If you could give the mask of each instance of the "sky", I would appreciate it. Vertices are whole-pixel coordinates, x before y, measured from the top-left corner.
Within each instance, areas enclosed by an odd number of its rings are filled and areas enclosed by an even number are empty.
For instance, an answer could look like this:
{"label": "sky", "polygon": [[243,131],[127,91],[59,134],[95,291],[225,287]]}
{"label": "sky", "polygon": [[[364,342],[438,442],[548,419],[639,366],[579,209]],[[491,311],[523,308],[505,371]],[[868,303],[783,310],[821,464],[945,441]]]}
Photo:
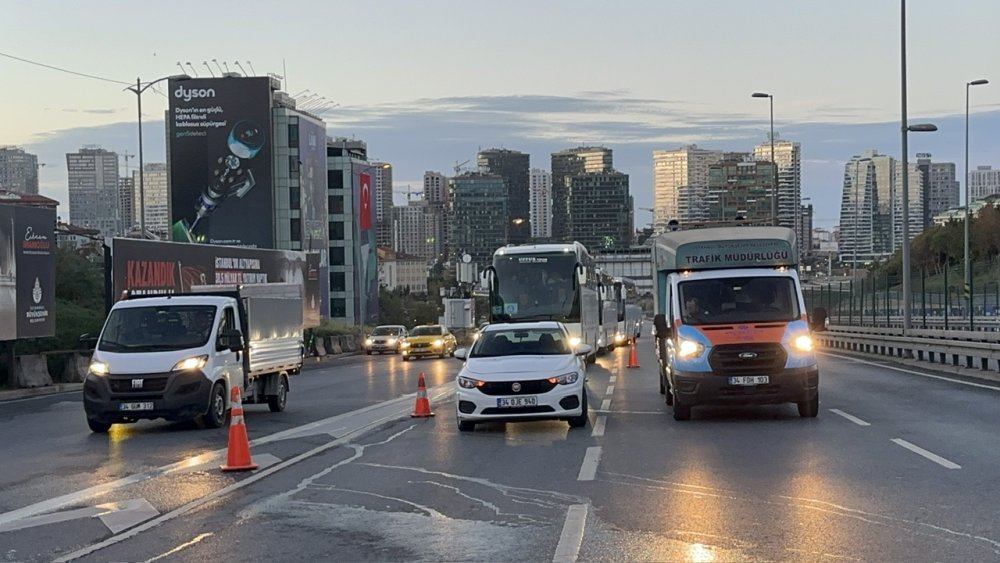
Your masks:
{"label": "sky", "polygon": [[[748,151],[767,138],[768,101],[749,97],[754,90],[774,94],[775,129],[780,138],[802,142],[802,195],[816,206],[815,225],[829,228],[838,223],[844,162],[868,149],[900,156],[900,1],[854,0],[550,1],[345,1],[89,2],[0,0],[0,145],[18,145],[39,155],[41,193],[68,203],[65,154],[90,144],[133,155],[137,152],[136,97],[124,85],[181,73],[180,63],[204,77],[217,65],[282,76],[285,92],[313,94],[329,99],[326,134],[366,140],[371,158],[393,164],[397,202],[404,202],[407,186],[418,188],[427,169],[452,174],[455,164],[473,161],[479,149],[501,147],[530,153],[532,167],[550,169],[550,153],[583,144],[612,148],[615,168],[628,174],[636,207],[652,207],[652,151],[692,144],[707,148]],[[983,77],[996,82],[971,89],[970,165],[1000,165],[1000,56],[1000,1],[907,2],[908,122],[935,123],[939,132],[910,134],[910,159],[918,152],[932,152],[935,161],[956,162],[960,176],[964,165],[965,82]],[[168,102],[161,87],[143,94],[144,161],[165,161],[163,114]],[[13,57],[107,79],[89,78],[31,64]],[[637,227],[652,220],[649,212],[636,210]]]}

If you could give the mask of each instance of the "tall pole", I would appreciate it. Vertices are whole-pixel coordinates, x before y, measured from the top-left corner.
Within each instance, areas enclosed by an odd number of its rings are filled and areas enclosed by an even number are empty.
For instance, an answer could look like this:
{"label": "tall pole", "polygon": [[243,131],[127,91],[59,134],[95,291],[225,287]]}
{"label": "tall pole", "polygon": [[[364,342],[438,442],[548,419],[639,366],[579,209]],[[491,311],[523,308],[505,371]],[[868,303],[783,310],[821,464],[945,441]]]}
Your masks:
{"label": "tall pole", "polygon": [[907,114],[906,41],[906,0],[901,0],[901,100],[901,121],[902,203],[902,239],[903,311],[903,332],[906,336],[911,328],[910,293],[910,278],[909,274],[910,262],[909,217],[908,170],[908,146],[907,142],[908,132]]}
{"label": "tall pole", "polygon": [[140,238],[146,239],[145,218],[144,176],[143,148],[142,131],[142,121],[141,96],[142,90],[140,78],[137,78],[136,90],[138,113],[138,132],[139,184],[140,206]]}
{"label": "tall pole", "polygon": [[965,160],[964,164],[965,182],[965,207],[964,230],[964,248],[965,284],[964,291],[968,296],[970,304],[969,311],[970,330],[974,330],[973,324],[974,320],[971,303],[972,281],[972,273],[970,247],[971,198],[970,193],[969,150],[969,138],[970,86],[988,84],[988,79],[978,79],[966,83],[965,130]]}
{"label": "tall pole", "polygon": [[769,95],[770,117],[770,156],[773,169],[772,190],[772,224],[778,226],[778,205],[777,201],[778,181],[778,176],[777,165],[775,161],[774,134],[774,123],[773,100],[773,95]]}

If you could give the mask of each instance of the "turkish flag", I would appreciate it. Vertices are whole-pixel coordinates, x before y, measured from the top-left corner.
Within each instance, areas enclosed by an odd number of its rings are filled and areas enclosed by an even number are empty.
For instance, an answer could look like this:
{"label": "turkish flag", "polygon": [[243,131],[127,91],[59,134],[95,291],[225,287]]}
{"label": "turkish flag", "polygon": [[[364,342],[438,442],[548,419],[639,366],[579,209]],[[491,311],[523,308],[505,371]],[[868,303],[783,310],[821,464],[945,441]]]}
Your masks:
{"label": "turkish flag", "polygon": [[370,230],[372,227],[372,209],[371,186],[371,178],[369,174],[361,173],[360,178],[361,185],[360,198],[359,224],[360,230]]}

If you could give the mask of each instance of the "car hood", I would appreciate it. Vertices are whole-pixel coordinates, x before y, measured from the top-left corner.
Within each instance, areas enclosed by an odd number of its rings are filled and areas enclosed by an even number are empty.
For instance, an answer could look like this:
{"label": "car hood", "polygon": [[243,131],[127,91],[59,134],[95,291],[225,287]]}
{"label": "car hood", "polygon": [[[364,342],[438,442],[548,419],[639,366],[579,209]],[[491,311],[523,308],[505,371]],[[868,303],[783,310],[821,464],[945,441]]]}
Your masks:
{"label": "car hood", "polygon": [[439,339],[444,340],[448,337],[441,335],[431,335],[429,336],[411,336],[406,338],[405,341],[411,343],[432,343]]}
{"label": "car hood", "polygon": [[463,371],[463,375],[480,379],[488,379],[494,381],[499,381],[523,379],[525,374],[537,375],[541,379],[579,370],[579,360],[573,355],[565,355],[535,355],[471,358],[467,359]]}

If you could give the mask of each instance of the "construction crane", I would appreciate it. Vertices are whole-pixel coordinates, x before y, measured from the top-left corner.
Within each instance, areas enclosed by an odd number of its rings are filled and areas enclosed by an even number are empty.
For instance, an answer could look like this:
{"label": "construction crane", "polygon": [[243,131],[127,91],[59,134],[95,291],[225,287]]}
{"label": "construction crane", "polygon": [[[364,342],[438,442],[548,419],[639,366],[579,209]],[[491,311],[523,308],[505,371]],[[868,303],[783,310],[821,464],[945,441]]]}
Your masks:
{"label": "construction crane", "polygon": [[423,190],[412,190],[408,184],[407,186],[398,188],[396,187],[393,188],[394,193],[405,193],[407,198],[407,204],[409,205],[412,195],[423,196]]}
{"label": "construction crane", "polygon": [[467,160],[461,163],[459,163],[456,159],[456,163],[454,167],[455,176],[457,176],[461,173],[464,166],[470,162],[470,160]]}

